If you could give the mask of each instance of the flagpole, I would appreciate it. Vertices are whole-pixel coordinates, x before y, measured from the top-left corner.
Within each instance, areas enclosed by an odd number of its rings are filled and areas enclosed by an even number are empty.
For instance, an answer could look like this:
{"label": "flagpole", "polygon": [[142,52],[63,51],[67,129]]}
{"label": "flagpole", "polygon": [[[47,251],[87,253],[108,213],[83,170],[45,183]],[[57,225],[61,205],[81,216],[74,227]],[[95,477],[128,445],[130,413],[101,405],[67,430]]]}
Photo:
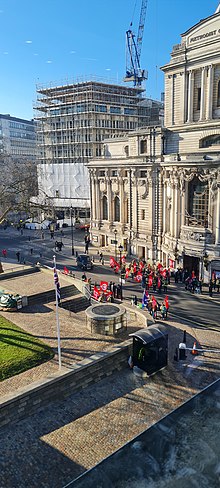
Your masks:
{"label": "flagpole", "polygon": [[[58,294],[57,285],[55,281],[55,286],[56,304],[56,317],[57,331],[58,349],[58,354],[59,368],[60,370],[62,366],[61,359],[61,350],[60,333],[60,325],[59,321],[58,304]],[[56,270],[56,257],[54,254],[53,258],[54,270],[54,274]]]}

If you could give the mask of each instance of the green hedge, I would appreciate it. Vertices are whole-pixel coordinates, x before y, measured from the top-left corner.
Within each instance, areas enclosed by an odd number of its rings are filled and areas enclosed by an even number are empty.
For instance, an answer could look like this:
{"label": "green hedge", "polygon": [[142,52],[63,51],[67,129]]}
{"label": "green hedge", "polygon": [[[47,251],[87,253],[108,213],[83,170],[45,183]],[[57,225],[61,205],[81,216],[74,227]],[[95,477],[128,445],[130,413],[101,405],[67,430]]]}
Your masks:
{"label": "green hedge", "polygon": [[0,316],[0,381],[25,371],[42,363],[54,357],[54,351],[47,345],[43,343],[38,339],[18,327],[8,320]]}

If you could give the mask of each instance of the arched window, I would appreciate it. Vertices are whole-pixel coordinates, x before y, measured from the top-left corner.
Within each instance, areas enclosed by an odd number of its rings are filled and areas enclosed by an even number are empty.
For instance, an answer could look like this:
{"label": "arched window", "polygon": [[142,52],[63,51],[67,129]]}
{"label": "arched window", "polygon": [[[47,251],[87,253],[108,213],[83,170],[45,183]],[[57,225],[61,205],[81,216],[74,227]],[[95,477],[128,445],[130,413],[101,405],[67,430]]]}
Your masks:
{"label": "arched window", "polygon": [[200,140],[199,145],[200,148],[205,148],[217,145],[220,145],[220,134],[215,134],[217,135],[212,135],[204,138]]}
{"label": "arched window", "polygon": [[114,218],[115,216],[114,220],[118,222],[120,222],[120,200],[118,196],[116,196],[114,202]]}
{"label": "arched window", "polygon": [[108,220],[108,201],[106,195],[103,196],[102,206],[103,220]]}
{"label": "arched window", "polygon": [[196,177],[189,183],[188,202],[188,214],[189,212],[188,224],[191,225],[207,227],[208,223],[208,210],[209,190],[207,181],[201,181]]}
{"label": "arched window", "polygon": [[147,140],[143,139],[140,141],[140,154],[144,154],[147,153]]}

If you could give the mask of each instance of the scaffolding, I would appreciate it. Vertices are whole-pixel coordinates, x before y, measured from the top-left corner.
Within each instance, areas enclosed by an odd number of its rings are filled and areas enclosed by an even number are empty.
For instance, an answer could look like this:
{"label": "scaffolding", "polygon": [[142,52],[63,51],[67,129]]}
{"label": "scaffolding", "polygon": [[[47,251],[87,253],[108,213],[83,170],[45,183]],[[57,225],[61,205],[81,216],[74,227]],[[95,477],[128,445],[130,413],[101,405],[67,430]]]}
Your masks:
{"label": "scaffolding", "polygon": [[38,99],[35,108],[36,112],[39,180],[39,187],[44,195],[54,199],[54,206],[59,209],[74,208],[86,208],[90,207],[89,186],[89,179],[87,167],[88,161],[94,157],[98,158],[103,156],[103,140],[112,137],[120,137],[131,131],[149,124],[149,108],[143,104],[144,98],[144,89],[140,87],[128,87],[124,85],[112,84],[100,81],[89,80],[54,86],[37,86]]}

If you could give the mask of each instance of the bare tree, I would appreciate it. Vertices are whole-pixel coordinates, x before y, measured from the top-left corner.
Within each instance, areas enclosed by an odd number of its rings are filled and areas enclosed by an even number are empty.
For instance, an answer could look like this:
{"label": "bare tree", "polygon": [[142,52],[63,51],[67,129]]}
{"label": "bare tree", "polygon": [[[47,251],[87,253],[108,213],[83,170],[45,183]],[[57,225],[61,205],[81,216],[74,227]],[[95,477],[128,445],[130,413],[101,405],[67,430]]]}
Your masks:
{"label": "bare tree", "polygon": [[1,179],[0,180],[0,211],[3,216],[9,209],[13,211],[17,210],[22,211],[29,212],[30,206],[30,198],[37,195],[37,170],[35,162],[21,157],[19,160],[7,155],[1,155],[0,160]]}

